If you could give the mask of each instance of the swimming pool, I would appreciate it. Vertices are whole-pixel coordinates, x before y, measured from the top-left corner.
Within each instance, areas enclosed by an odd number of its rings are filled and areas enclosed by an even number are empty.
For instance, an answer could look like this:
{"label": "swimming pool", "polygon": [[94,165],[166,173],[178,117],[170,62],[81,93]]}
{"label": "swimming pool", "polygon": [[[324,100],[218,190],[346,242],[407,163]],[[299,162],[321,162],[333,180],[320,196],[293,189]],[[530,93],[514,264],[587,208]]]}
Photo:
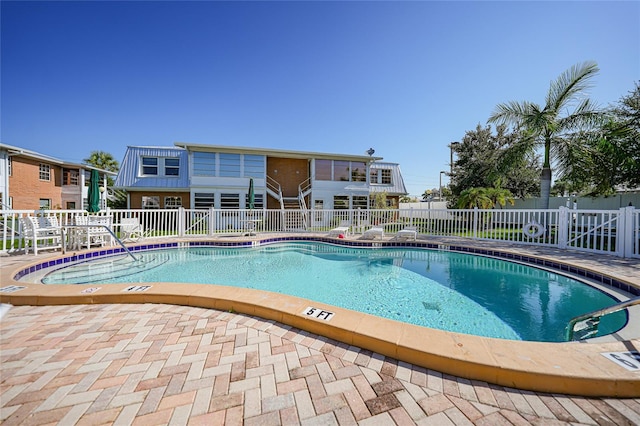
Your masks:
{"label": "swimming pool", "polygon": [[[353,248],[313,242],[291,242],[272,244],[254,248],[232,248],[196,247],[138,252],[143,261],[135,263],[128,257],[116,256],[44,271],[37,279],[49,284],[80,283],[133,283],[166,282],[208,283],[244,287],[288,294],[417,325],[482,336],[506,339],[542,341],[563,341],[565,328],[571,317],[612,305],[616,300],[598,289],[562,275],[537,268],[493,258],[446,251],[404,248]],[[627,320],[626,311],[606,317],[601,323],[599,335],[611,333],[624,326]]]}

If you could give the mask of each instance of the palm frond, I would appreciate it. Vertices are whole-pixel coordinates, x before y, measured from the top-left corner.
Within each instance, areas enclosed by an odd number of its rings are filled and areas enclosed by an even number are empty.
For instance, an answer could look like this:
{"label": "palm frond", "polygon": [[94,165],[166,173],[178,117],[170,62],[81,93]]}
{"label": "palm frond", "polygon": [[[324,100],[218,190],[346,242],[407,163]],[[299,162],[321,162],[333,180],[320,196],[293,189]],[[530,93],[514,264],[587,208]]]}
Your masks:
{"label": "palm frond", "polygon": [[509,101],[511,102],[498,104],[495,108],[488,120],[489,123],[503,124],[520,125],[525,118],[532,114],[532,111],[539,110],[538,106],[530,102],[525,101],[520,103],[515,101]]}
{"label": "palm frond", "polygon": [[546,99],[546,106],[551,110],[558,112],[570,102],[574,101],[577,95],[591,87],[591,80],[599,71],[597,63],[592,61],[587,61],[583,63],[575,65],[561,74],[555,81],[552,81]]}
{"label": "palm frond", "polygon": [[559,129],[563,131],[568,131],[580,129],[584,130],[604,124],[607,118],[607,112],[598,109],[589,99],[585,99],[578,106],[573,113],[566,116],[558,120],[559,124]]}

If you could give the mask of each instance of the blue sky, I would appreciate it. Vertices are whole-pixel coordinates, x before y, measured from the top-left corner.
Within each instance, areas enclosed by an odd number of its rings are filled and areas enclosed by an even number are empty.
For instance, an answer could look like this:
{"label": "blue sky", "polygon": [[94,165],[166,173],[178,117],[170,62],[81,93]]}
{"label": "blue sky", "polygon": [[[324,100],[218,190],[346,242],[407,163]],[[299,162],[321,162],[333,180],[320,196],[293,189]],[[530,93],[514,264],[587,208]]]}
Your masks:
{"label": "blue sky", "polygon": [[631,91],[640,76],[640,2],[563,2],[485,1],[341,2],[164,2],[141,1],[119,2],[21,2],[1,1],[1,141],[78,163],[95,150],[107,151],[121,162],[127,145],[172,146],[176,142],[361,154],[371,147],[387,161],[400,163],[410,195],[417,195],[439,185],[439,172],[448,170],[450,159],[448,144],[486,121],[498,102],[527,100],[542,104],[550,82],[571,66],[592,59],[601,67],[589,96],[600,105],[609,106]]}

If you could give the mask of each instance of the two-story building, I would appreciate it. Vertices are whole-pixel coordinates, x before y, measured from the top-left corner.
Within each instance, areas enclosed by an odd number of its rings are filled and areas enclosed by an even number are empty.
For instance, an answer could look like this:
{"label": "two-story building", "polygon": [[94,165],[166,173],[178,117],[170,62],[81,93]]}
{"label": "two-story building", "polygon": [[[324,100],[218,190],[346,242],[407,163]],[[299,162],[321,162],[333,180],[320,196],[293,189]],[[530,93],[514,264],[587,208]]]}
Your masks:
{"label": "two-story building", "polygon": [[399,197],[407,194],[398,163],[381,162],[381,157],[256,148],[208,145],[187,143],[175,143],[173,147],[129,146],[125,154],[113,188],[127,191],[129,208],[189,208],[244,209],[248,207],[249,184],[252,180],[255,197],[255,209],[368,209],[373,199],[371,193],[385,192],[388,206],[398,206]]}
{"label": "two-story building", "polygon": [[99,169],[89,165],[72,163],[43,154],[15,146],[0,144],[0,201],[1,209],[25,210],[54,209],[85,210],[88,204],[88,187],[92,170],[98,170],[101,179],[100,186],[105,189],[101,194],[101,204],[102,208],[106,207],[107,187],[107,176],[115,176],[115,173]]}

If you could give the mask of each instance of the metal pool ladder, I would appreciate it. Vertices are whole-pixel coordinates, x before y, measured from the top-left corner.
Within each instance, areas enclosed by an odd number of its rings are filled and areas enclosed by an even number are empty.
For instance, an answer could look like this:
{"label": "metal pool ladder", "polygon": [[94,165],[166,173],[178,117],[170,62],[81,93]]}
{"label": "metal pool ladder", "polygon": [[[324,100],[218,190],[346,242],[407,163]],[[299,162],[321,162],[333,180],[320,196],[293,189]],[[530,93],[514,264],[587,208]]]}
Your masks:
{"label": "metal pool ladder", "polygon": [[593,337],[597,334],[599,323],[602,317],[625,309],[632,306],[640,304],[640,296],[613,305],[599,310],[577,316],[570,320],[566,328],[566,341],[580,340]]}
{"label": "metal pool ladder", "polygon": [[[81,228],[100,227],[105,228],[109,233],[118,243],[123,249],[134,261],[140,260],[133,255],[133,254],[125,245],[115,234],[110,228],[109,226],[102,224],[92,224],[90,225],[67,225],[64,227],[62,227],[63,233],[62,238],[65,239],[64,232],[66,232],[66,228]],[[62,249],[63,253],[66,253],[65,244],[63,244]]]}

